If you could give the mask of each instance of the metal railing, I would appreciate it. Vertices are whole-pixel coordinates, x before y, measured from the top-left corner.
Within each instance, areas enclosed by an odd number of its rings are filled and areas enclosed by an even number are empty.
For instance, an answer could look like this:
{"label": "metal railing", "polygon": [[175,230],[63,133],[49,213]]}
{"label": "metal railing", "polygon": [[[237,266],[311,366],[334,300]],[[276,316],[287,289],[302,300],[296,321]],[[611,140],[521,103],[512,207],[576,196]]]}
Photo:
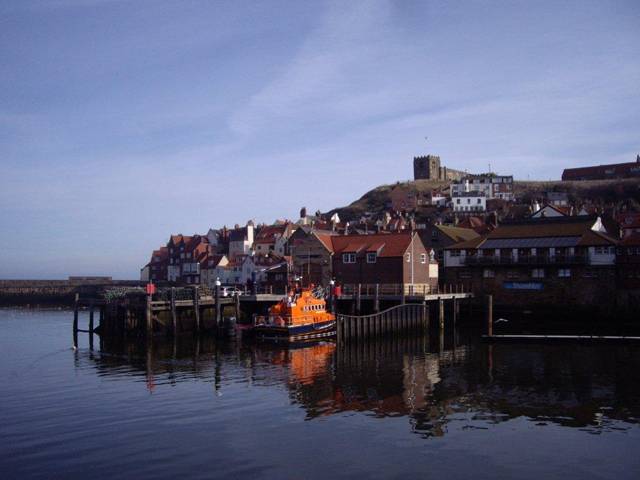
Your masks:
{"label": "metal railing", "polygon": [[467,256],[461,257],[461,263],[468,266],[479,265],[491,265],[493,266],[506,265],[580,265],[588,263],[589,257],[585,255],[560,255],[553,256],[533,255],[515,257],[507,256]]}
{"label": "metal railing", "polygon": [[464,285],[460,284],[430,285],[431,284],[345,284],[341,286],[341,296],[358,296],[358,290],[361,296],[420,296],[442,294],[466,293],[470,290],[465,290]]}

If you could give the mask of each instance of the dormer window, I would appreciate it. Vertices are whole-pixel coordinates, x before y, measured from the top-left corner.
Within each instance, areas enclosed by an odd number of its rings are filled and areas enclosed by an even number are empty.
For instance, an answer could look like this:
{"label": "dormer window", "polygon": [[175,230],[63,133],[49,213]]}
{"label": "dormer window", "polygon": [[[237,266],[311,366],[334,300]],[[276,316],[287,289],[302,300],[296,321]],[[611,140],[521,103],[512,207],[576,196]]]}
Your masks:
{"label": "dormer window", "polygon": [[356,263],[356,254],[354,253],[344,253],[342,257],[343,259],[343,263],[345,264]]}
{"label": "dormer window", "polygon": [[377,259],[377,256],[376,252],[368,252],[366,256],[367,263],[374,264],[372,263],[376,263]]}

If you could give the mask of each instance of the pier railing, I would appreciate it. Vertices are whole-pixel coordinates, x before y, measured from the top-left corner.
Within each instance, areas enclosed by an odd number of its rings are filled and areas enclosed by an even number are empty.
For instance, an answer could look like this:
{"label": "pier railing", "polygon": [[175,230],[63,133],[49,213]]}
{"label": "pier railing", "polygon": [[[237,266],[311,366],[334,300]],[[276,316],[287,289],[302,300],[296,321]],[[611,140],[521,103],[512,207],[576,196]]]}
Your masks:
{"label": "pier railing", "polygon": [[588,263],[588,256],[584,255],[558,255],[554,256],[540,255],[527,255],[518,257],[508,256],[468,256],[462,257],[462,263],[469,266],[478,265],[496,266],[505,265],[569,265],[579,265]]}
{"label": "pier railing", "polygon": [[355,296],[359,295],[365,297],[403,296],[408,297],[414,296],[418,297],[422,296],[442,294],[459,294],[468,293],[470,289],[465,289],[464,284],[446,284],[442,285],[420,284],[344,284],[341,288],[341,296]]}

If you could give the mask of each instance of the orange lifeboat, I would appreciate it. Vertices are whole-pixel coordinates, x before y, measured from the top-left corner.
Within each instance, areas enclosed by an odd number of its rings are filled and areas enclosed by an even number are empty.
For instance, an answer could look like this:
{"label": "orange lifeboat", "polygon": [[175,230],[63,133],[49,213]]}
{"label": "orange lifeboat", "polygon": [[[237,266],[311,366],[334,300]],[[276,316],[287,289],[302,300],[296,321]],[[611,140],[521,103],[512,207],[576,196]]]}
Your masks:
{"label": "orange lifeboat", "polygon": [[267,317],[257,317],[254,331],[258,337],[267,338],[297,340],[324,337],[335,335],[335,316],[326,310],[326,301],[322,297],[315,295],[310,289],[306,289],[297,294],[291,292],[278,303],[270,308]]}

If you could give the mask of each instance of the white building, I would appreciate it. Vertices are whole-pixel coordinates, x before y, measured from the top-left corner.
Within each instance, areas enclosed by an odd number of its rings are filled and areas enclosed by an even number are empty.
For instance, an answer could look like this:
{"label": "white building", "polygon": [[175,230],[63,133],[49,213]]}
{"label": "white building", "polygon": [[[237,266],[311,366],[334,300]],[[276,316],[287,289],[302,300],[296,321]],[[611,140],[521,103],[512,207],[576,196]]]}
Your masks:
{"label": "white building", "polygon": [[487,199],[501,199],[509,201],[514,200],[513,191],[513,176],[503,176],[485,174],[481,175],[469,175],[456,182],[451,184],[451,196],[458,196],[463,193],[478,192],[484,193]]}
{"label": "white building", "polygon": [[229,235],[229,255],[230,259],[234,259],[239,255],[248,255],[254,242],[254,225],[252,221],[249,221],[246,226],[241,228],[239,227],[231,231]]}
{"label": "white building", "polygon": [[462,192],[452,196],[452,206],[455,213],[474,213],[486,211],[486,202],[487,198],[484,192],[472,191],[470,192]]}

